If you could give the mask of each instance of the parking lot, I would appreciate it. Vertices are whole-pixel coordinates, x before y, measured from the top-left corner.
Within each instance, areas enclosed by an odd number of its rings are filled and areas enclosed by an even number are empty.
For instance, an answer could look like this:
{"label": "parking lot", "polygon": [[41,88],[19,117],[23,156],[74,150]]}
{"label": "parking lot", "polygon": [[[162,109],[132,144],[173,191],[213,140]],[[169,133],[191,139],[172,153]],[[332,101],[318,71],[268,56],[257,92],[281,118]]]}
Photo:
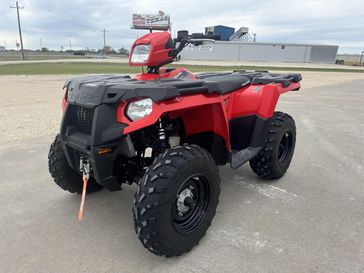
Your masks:
{"label": "parking lot", "polygon": [[290,168],[284,177],[272,183],[266,183],[255,176],[248,164],[237,170],[232,170],[227,166],[221,167],[222,189],[217,214],[205,238],[188,254],[175,258],[158,257],[144,249],[133,230],[131,211],[135,186],[124,186],[123,191],[114,193],[103,191],[86,196],[85,219],[81,224],[77,219],[80,196],[64,192],[54,184],[48,172],[47,157],[49,146],[58,130],[61,118],[62,83],[68,76],[0,76],[0,115],[1,119],[0,128],[0,272],[247,272],[295,272],[327,272],[364,273],[364,75],[357,73],[333,73],[305,72],[302,91],[282,95],[277,109],[291,114],[296,121],[297,131],[296,151]]}

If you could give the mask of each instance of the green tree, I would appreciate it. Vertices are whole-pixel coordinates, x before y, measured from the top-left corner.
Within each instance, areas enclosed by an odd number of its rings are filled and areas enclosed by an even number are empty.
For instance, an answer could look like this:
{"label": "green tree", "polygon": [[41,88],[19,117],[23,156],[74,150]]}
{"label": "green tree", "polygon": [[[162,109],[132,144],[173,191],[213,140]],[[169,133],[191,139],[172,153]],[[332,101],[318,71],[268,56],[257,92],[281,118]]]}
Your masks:
{"label": "green tree", "polygon": [[129,50],[128,50],[123,47],[118,50],[120,54],[125,55],[129,55]]}

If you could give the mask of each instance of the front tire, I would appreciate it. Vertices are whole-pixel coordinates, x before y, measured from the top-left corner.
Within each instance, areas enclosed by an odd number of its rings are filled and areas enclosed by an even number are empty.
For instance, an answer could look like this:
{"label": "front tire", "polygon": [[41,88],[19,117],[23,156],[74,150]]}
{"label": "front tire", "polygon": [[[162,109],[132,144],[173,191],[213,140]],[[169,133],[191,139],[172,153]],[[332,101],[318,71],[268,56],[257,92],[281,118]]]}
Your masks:
{"label": "front tire", "polygon": [[[65,156],[61,143],[61,138],[59,134],[58,134],[55,139],[50,148],[48,158],[48,163],[49,171],[56,184],[64,190],[72,193],[76,193],[80,194],[82,191],[83,182],[82,181],[82,176],[70,167]],[[90,176],[87,186],[87,191],[88,193],[96,191],[104,188],[99,184]]]}
{"label": "front tire", "polygon": [[181,147],[176,147],[167,151],[154,162],[148,169],[140,182],[139,188],[134,197],[133,217],[135,230],[145,248],[158,255],[164,255],[168,257],[180,255],[192,249],[201,239],[205,234],[215,214],[219,199],[220,189],[220,178],[218,169],[208,152],[196,145],[185,145]]}
{"label": "front tire", "polygon": [[260,177],[264,179],[277,179],[283,176],[286,172],[292,159],[294,153],[296,137],[296,129],[294,119],[289,115],[282,112],[275,112],[272,119],[264,147],[254,159],[250,160],[250,165],[253,171]]}

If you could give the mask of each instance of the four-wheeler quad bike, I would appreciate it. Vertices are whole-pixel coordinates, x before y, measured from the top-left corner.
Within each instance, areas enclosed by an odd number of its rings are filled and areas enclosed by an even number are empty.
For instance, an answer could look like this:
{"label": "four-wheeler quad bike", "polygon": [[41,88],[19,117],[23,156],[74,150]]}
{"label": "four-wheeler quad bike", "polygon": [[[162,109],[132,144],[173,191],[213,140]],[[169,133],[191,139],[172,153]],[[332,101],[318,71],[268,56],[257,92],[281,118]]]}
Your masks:
{"label": "four-wheeler quad bike", "polygon": [[195,34],[189,35],[185,32],[173,41],[169,32],[148,33],[138,39],[132,47],[129,64],[135,66],[147,66],[147,72],[139,74],[133,78],[123,75],[98,75],[78,77],[67,81],[64,87],[65,93],[62,105],[64,113],[60,132],[51,146],[49,154],[49,170],[56,183],[63,189],[71,192],[81,193],[83,186],[81,176],[85,173],[90,176],[87,186],[88,193],[105,187],[111,191],[121,190],[122,184],[138,184],[132,211],[135,230],[144,246],[157,255],[176,256],[188,251],[204,236],[215,214],[220,192],[220,180],[218,166],[228,164],[234,169],[249,161],[253,171],[262,179],[276,179],[284,175],[292,159],[296,136],[295,123],[290,115],[275,110],[279,96],[287,91],[299,90],[301,77],[297,74],[271,74],[266,71],[194,74],[184,68],[161,67],[172,62],[187,44],[200,45],[210,37]]}

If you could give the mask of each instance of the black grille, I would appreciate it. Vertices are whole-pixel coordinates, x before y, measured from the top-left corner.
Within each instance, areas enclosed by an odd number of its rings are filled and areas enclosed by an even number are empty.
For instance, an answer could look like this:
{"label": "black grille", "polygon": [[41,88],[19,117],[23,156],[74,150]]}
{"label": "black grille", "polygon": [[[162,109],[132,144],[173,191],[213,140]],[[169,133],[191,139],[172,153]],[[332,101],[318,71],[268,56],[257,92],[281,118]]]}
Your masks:
{"label": "black grille", "polygon": [[70,105],[71,109],[70,110],[70,114],[72,125],[74,126],[80,131],[89,135],[91,134],[94,114],[94,109],[75,105]]}

